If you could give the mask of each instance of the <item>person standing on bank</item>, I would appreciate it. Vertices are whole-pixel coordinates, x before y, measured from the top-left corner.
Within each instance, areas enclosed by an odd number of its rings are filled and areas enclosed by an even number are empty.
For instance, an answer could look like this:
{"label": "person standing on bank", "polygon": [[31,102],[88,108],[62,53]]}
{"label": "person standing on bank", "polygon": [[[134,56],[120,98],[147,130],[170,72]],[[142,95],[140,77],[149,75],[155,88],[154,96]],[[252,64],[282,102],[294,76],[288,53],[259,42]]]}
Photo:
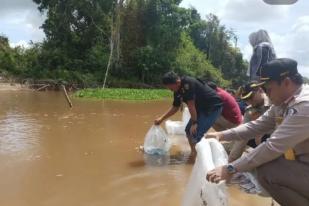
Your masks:
{"label": "person standing on bank", "polygon": [[276,58],[276,56],[275,51],[270,38],[266,30],[261,30],[256,31],[250,34],[249,37],[249,41],[253,49],[253,53],[250,60],[248,69],[247,74],[249,77],[250,81],[255,80],[259,80],[260,75],[260,71],[264,64]]}
{"label": "person standing on bank", "polygon": [[185,129],[191,149],[191,157],[194,161],[196,154],[195,145],[199,142],[204,135],[215,122],[221,114],[222,108],[222,102],[220,98],[213,89],[212,89],[207,85],[196,79],[187,76],[179,77],[176,73],[172,72],[168,72],[163,76],[162,81],[165,87],[174,92],[174,98],[172,106],[167,112],[160,117],[155,120],[153,124],[157,125],[161,124],[164,120],[175,114],[179,109],[183,102],[187,104],[191,117],[191,118]]}
{"label": "person standing on bank", "polygon": [[249,137],[262,135],[272,130],[274,131],[269,138],[258,146],[250,153],[227,165],[216,168],[208,173],[206,177],[210,182],[218,182],[222,180],[229,180],[234,173],[249,171],[256,168],[259,182],[278,203],[283,206],[289,206],[293,205],[302,206],[309,206],[309,129],[308,125],[309,121],[309,85],[303,85],[302,77],[297,70],[297,62],[291,59],[283,58],[273,60],[267,63],[262,67],[261,74],[261,81],[263,81],[265,90],[273,105],[260,117],[256,120],[222,132],[208,134],[205,138],[216,138],[221,141],[242,140]]}

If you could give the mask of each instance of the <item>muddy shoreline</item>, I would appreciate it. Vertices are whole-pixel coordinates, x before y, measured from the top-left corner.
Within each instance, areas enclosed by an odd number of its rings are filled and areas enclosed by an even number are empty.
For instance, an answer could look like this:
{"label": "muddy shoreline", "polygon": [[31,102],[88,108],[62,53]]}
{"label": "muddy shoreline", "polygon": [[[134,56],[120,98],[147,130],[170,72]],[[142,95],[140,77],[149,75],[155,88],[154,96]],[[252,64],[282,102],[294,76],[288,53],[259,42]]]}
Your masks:
{"label": "muddy shoreline", "polygon": [[26,90],[30,90],[29,88],[24,85],[17,83],[0,83],[0,91],[17,91]]}

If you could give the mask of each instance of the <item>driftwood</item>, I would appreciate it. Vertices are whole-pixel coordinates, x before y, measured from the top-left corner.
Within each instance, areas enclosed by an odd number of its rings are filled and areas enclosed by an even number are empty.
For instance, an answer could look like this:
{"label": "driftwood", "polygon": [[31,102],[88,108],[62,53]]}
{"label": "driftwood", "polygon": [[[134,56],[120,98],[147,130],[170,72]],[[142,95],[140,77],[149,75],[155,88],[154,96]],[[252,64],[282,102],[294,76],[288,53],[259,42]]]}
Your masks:
{"label": "driftwood", "polygon": [[67,101],[70,107],[71,109],[72,107],[73,106],[68,94],[64,85],[61,85],[63,91]]}
{"label": "driftwood", "polygon": [[44,85],[37,89],[36,90],[36,91],[40,91],[50,86],[49,84],[45,85]]}

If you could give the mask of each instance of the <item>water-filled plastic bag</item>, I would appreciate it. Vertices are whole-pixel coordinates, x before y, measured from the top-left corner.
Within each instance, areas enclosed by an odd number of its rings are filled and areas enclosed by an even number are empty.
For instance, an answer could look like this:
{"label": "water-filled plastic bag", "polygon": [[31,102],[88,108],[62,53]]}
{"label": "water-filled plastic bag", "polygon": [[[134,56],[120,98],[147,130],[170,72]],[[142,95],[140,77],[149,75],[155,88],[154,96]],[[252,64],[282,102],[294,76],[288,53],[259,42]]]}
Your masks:
{"label": "water-filled plastic bag", "polygon": [[152,155],[165,155],[169,150],[171,146],[171,144],[169,140],[165,131],[159,126],[153,125],[146,134],[144,144],[144,149],[145,153]]}

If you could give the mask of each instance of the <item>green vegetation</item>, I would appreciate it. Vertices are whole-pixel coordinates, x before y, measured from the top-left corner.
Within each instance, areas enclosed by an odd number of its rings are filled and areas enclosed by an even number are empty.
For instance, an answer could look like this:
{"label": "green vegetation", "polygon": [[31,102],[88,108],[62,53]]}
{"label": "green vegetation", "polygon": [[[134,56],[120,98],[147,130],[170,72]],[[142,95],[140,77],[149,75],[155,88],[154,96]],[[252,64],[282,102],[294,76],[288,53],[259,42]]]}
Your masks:
{"label": "green vegetation", "polygon": [[8,39],[4,36],[0,36],[0,75],[22,79],[50,79],[67,82],[69,84],[77,84],[81,87],[95,87],[102,85],[107,68],[109,67],[107,82],[108,87],[120,87],[114,82],[123,82],[136,83],[150,87],[157,87],[160,83],[161,76],[168,71],[173,70],[182,75],[189,75],[213,81],[222,86],[230,86],[235,88],[246,81],[245,75],[247,64],[242,58],[242,54],[237,46],[237,35],[230,29],[225,28],[215,15],[209,14],[206,19],[202,19],[195,8],[180,8],[181,0],[74,0],[33,0],[38,6],[39,11],[45,14],[47,18],[42,26],[46,36],[42,43],[32,43],[28,49],[19,47],[11,48],[8,43]]}
{"label": "green vegetation", "polygon": [[113,89],[108,88],[104,89],[85,89],[78,91],[73,95],[76,97],[89,98],[106,99],[115,100],[113,99],[120,100],[158,100],[162,99],[171,98],[172,97],[172,93],[168,90],[162,89],[127,89],[121,88],[117,89],[115,88]]}

